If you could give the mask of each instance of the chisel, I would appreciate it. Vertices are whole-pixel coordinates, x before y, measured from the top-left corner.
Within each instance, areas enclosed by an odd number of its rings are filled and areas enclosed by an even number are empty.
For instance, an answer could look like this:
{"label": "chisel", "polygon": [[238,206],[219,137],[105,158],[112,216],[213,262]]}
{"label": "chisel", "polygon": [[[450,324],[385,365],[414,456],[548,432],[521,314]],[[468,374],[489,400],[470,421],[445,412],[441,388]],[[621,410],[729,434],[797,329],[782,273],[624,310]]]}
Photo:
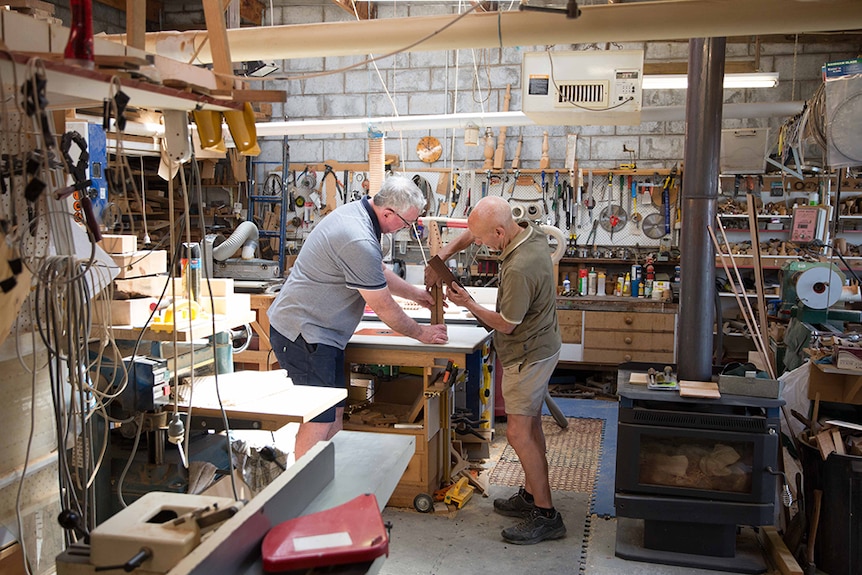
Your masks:
{"label": "chisel", "polygon": [[546,173],[542,169],[541,174],[542,200],[542,209],[546,209],[547,203],[546,205],[547,187]]}
{"label": "chisel", "polygon": [[554,171],[554,194],[552,200],[553,220],[552,218],[551,224],[559,226],[559,217],[558,202],[561,196],[561,192],[559,180],[559,171]]}

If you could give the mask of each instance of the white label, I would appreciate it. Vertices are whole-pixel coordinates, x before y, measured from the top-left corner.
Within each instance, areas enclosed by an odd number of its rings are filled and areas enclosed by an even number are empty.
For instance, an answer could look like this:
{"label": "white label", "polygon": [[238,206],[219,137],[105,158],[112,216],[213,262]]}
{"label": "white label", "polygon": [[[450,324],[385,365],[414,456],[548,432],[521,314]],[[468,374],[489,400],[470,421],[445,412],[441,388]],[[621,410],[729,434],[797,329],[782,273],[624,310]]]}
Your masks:
{"label": "white label", "polygon": [[296,551],[305,551],[322,549],[348,546],[352,544],[351,538],[348,532],[336,532],[332,533],[312,536],[294,538],[293,543]]}

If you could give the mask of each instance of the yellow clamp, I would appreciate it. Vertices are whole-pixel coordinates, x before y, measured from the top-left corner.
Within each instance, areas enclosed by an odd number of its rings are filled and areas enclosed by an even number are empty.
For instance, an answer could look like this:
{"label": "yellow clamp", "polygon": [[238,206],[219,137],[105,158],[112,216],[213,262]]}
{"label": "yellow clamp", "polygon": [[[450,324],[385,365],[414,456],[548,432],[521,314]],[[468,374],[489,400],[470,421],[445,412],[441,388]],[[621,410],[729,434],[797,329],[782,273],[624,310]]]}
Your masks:
{"label": "yellow clamp", "polygon": [[150,327],[153,331],[162,332],[173,332],[176,321],[180,321],[180,328],[199,319],[209,318],[209,314],[204,311],[199,303],[186,299],[182,299],[170,305],[163,311],[161,316],[154,317]]}

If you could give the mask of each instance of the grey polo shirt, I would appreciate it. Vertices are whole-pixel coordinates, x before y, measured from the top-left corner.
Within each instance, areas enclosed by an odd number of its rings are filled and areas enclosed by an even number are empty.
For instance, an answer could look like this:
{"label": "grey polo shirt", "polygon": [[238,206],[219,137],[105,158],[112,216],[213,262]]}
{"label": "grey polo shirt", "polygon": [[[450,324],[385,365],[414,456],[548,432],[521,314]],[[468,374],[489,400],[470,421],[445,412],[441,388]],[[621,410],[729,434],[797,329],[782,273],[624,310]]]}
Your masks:
{"label": "grey polo shirt", "polygon": [[320,343],[344,349],[362,317],[366,303],[358,290],[383,290],[387,285],[383,271],[379,224],[367,197],[338,208],[319,221],[304,243],[287,279],[268,311],[271,326],[291,341],[301,334],[308,343]]}
{"label": "grey polo shirt", "polygon": [[495,332],[494,343],[503,367],[520,363],[529,364],[552,357],[561,347],[561,336],[556,315],[556,285],[547,237],[536,224],[526,223],[526,227],[510,243],[502,252],[500,258],[500,276],[496,307],[504,319],[516,326],[511,334]]}

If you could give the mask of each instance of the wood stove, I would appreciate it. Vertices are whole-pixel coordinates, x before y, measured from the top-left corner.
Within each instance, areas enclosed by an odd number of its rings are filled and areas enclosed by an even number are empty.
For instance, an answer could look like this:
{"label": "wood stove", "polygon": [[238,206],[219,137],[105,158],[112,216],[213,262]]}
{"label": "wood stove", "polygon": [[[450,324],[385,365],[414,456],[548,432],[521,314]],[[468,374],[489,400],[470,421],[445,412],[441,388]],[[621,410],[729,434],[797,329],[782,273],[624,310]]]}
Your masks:
{"label": "wood stove", "polygon": [[620,399],[617,445],[615,506],[618,520],[616,555],[627,559],[745,573],[759,573],[767,569],[758,549],[740,548],[737,544],[737,525],[759,526],[773,524],[778,450],[779,446],[779,409],[784,400],[727,395],[719,399],[682,399],[676,391],[654,390],[628,383],[631,371],[646,371],[652,365],[626,364],[619,369],[618,392]]}

